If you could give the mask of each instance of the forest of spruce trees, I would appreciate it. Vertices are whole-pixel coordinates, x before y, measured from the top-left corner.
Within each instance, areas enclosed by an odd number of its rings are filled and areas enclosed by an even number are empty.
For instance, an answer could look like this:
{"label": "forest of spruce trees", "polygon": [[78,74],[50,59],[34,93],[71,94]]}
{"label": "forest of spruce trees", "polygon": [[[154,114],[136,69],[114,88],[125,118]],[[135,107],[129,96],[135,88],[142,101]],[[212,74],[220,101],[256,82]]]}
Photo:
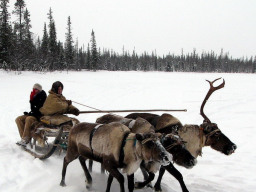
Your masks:
{"label": "forest of spruce trees", "polygon": [[[212,51],[198,54],[195,49],[190,53],[184,54],[182,50],[180,55],[171,54],[160,56],[154,51],[150,53],[145,52],[139,56],[134,49],[131,53],[123,49],[121,54],[117,53],[113,50],[97,48],[95,34],[92,29],[90,43],[85,46],[78,47],[78,39],[74,43],[71,24],[72,26],[70,15],[67,19],[67,29],[65,42],[58,41],[52,9],[50,8],[48,14],[48,20],[42,27],[43,33],[43,37],[33,38],[30,14],[29,10],[26,8],[26,4],[24,0],[17,0],[14,5],[14,10],[10,13],[8,12],[9,4],[9,0],[0,0],[0,69],[9,70],[22,71],[26,70],[33,71],[75,70],[90,70],[94,71],[98,70],[121,71],[163,71],[194,72],[212,72],[243,73],[255,73],[256,69],[256,57],[234,59],[227,53],[222,51],[218,54]],[[11,23],[11,17],[15,21]]]}

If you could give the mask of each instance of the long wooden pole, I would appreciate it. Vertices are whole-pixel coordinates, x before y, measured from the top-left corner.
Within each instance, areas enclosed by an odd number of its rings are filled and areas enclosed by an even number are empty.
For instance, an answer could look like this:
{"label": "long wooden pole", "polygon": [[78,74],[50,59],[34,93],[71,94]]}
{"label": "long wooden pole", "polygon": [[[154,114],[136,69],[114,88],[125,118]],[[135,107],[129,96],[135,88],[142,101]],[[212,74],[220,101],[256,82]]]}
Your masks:
{"label": "long wooden pole", "polygon": [[152,109],[150,110],[108,110],[92,111],[82,111],[78,112],[81,114],[82,113],[112,113],[127,112],[157,112],[155,111],[164,112],[187,112],[187,109],[175,109],[171,110],[165,109]]}

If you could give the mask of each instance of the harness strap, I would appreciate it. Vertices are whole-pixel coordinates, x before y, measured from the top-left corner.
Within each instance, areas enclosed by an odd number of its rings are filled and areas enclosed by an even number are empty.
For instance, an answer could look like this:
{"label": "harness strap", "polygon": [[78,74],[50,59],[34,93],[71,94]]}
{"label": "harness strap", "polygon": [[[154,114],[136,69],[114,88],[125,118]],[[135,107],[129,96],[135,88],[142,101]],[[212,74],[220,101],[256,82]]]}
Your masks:
{"label": "harness strap", "polygon": [[134,147],[136,144],[137,139],[136,141],[136,139],[126,139],[126,141],[131,140],[135,141],[134,142],[134,146],[133,144]]}
{"label": "harness strap", "polygon": [[203,127],[199,127],[199,133],[200,141],[199,148],[200,146],[200,151],[199,155],[202,156],[202,148],[205,144],[206,143],[207,143],[208,138],[217,132],[220,132],[220,129],[217,129],[212,131],[206,135],[205,134],[206,139],[204,143],[203,140],[203,134],[204,136],[203,131],[204,130]]}
{"label": "harness strap", "polygon": [[101,125],[102,127],[102,124],[98,124],[100,125],[96,125],[92,130],[90,134],[90,145],[92,156],[94,156],[93,152],[92,143],[92,139],[95,132]]}
{"label": "harness strap", "polygon": [[167,150],[167,151],[171,149],[175,146],[179,145],[181,143],[174,143],[164,148]]}
{"label": "harness strap", "polygon": [[211,132],[206,135],[206,143],[208,139],[208,138],[217,132],[221,132],[220,129],[217,129]]}
{"label": "harness strap", "polygon": [[200,126],[199,129],[199,140],[200,138],[199,148],[200,148],[198,153],[200,153],[197,155],[202,156],[202,147],[204,146],[203,137],[204,133],[202,132],[204,131],[203,127]]}
{"label": "harness strap", "polygon": [[123,163],[124,159],[124,147],[126,143],[127,137],[129,136],[130,132],[126,132],[128,133],[125,133],[123,138],[120,150],[119,160],[119,164],[122,168],[124,165],[124,161]]}
{"label": "harness strap", "polygon": [[[126,143],[126,141],[130,140],[134,140],[134,146],[136,146],[136,141],[138,140],[134,139],[127,139],[127,138],[130,133],[131,132],[129,132],[125,134],[123,138],[121,147],[120,152],[119,161],[119,165],[122,166],[125,164],[123,163],[124,157],[124,147]],[[143,140],[142,141],[141,143],[142,145],[151,140],[155,140],[151,138],[148,138]]]}

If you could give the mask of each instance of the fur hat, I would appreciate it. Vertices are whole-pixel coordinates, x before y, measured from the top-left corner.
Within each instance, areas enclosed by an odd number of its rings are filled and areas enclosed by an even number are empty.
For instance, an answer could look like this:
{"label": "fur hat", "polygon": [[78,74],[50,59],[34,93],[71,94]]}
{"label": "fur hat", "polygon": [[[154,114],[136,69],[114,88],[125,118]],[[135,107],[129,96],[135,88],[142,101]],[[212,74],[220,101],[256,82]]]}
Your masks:
{"label": "fur hat", "polygon": [[64,88],[63,84],[59,81],[57,81],[53,83],[52,86],[51,91],[52,91],[57,94],[58,94],[58,88],[61,87],[62,87],[62,90]]}
{"label": "fur hat", "polygon": [[36,83],[35,85],[34,83],[33,89],[36,89],[40,91],[42,90],[42,86],[40,84]]}

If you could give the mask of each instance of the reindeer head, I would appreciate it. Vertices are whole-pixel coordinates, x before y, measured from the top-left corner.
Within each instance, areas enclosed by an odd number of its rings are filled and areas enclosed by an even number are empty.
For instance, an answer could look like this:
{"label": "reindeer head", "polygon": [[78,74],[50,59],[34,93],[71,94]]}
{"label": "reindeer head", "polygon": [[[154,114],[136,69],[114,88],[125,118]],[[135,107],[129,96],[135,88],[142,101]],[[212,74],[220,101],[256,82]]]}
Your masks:
{"label": "reindeer head", "polygon": [[213,83],[222,78],[218,78],[211,82],[207,80],[209,82],[210,86],[210,88],[201,106],[200,113],[204,119],[203,125],[202,123],[200,126],[200,128],[206,138],[205,144],[206,146],[210,146],[214,149],[223,153],[227,155],[229,155],[231,154],[236,150],[237,146],[229,140],[229,138],[224,135],[215,123],[211,123],[210,119],[204,114],[203,109],[207,101],[213,92],[224,87],[225,83],[224,78],[223,81],[219,86],[215,87],[214,88]]}
{"label": "reindeer head", "polygon": [[160,141],[161,134],[159,133],[137,133],[136,135],[136,139],[138,140],[141,145],[141,154],[143,159],[146,163],[151,162],[157,162],[165,166],[169,164],[171,160],[171,156],[165,149],[162,145]]}
{"label": "reindeer head", "polygon": [[196,166],[197,161],[185,147],[185,143],[178,135],[174,134],[166,134],[161,140],[162,145],[163,145],[168,152],[173,155],[173,161],[179,165],[188,168],[192,168],[195,164]]}

